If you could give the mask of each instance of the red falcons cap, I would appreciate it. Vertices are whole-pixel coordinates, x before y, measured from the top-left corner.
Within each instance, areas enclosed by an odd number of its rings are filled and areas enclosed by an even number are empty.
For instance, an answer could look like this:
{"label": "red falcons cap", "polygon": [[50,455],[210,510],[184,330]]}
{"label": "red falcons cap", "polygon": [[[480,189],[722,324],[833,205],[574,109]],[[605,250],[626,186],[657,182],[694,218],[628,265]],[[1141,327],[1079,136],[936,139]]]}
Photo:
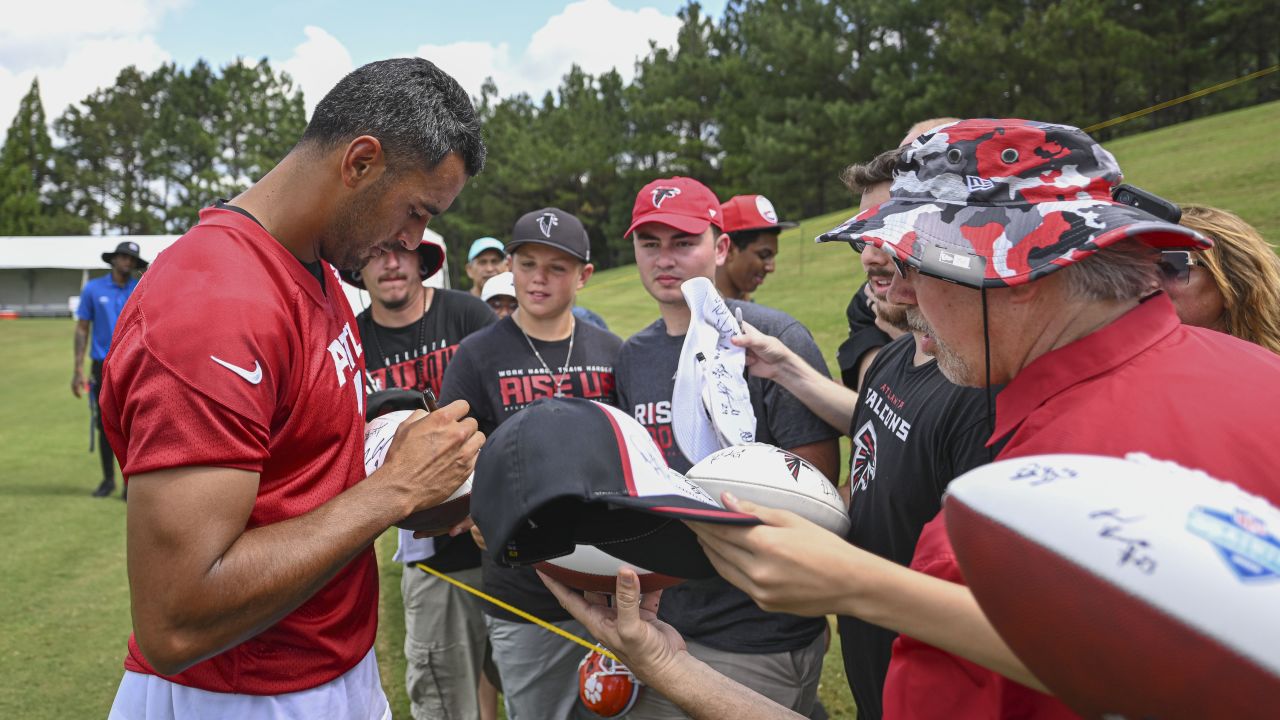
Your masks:
{"label": "red falcons cap", "polygon": [[713,192],[699,181],[685,177],[674,177],[654,181],[646,185],[637,195],[633,209],[632,222],[625,235],[630,236],[638,226],[648,223],[661,223],[690,234],[700,234],[711,224],[723,227],[720,211],[720,202]]}
{"label": "red falcons cap", "polygon": [[725,233],[752,230],[777,230],[796,227],[797,223],[780,221],[772,203],[764,195],[740,195],[732,198],[721,206],[722,226]]}

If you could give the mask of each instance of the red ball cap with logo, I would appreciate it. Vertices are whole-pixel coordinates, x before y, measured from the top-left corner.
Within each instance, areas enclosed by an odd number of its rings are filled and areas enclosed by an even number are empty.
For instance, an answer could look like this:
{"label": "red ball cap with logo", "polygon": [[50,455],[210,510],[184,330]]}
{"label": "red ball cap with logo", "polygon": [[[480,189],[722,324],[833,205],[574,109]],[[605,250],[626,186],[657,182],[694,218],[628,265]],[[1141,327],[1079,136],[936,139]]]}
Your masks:
{"label": "red ball cap with logo", "polygon": [[700,234],[713,224],[718,228],[723,228],[719,200],[710,189],[698,181],[691,178],[679,176],[651,181],[638,194],[633,207],[632,222],[625,235],[630,236],[639,226],[649,223],[663,224],[688,234]]}
{"label": "red ball cap with logo", "polygon": [[777,230],[796,227],[798,223],[780,221],[772,203],[764,195],[738,195],[725,202],[721,207],[722,225],[724,232],[730,233],[742,231]]}

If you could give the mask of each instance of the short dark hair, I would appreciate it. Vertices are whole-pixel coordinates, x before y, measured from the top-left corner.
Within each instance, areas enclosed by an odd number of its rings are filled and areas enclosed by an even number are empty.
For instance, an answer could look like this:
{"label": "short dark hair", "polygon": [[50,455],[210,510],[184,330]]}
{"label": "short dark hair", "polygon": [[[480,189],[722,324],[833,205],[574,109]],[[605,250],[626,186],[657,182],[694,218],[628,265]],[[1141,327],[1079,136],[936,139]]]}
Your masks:
{"label": "short dark hair", "polygon": [[395,168],[416,165],[432,169],[453,151],[462,157],[468,175],[474,176],[483,169],[487,151],[480,133],[480,124],[468,95],[452,77],[427,60],[415,57],[390,59],[366,64],[346,75],[317,104],[300,142],[327,149],[365,134],[379,139],[389,166]]}
{"label": "short dark hair", "polygon": [[744,250],[759,239],[762,234],[777,234],[777,229],[766,228],[762,229],[743,230],[728,233],[730,240],[738,250]]}
{"label": "short dark hair", "polygon": [[902,151],[900,147],[881,153],[867,163],[854,164],[845,168],[840,177],[843,183],[855,194],[861,194],[871,187],[886,182],[892,182],[895,168]]}

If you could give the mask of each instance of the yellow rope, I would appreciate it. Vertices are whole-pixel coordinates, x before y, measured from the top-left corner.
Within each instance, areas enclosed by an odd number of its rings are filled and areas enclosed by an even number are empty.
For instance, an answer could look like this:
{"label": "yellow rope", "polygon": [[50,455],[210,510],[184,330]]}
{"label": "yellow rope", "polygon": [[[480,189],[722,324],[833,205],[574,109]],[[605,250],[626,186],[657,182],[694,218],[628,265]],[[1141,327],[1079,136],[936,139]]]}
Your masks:
{"label": "yellow rope", "polygon": [[620,662],[616,656],[606,648],[587,641],[552,624],[515,607],[421,563],[415,563],[416,567],[478,597],[562,637],[611,659],[616,662]]}
{"label": "yellow rope", "polygon": [[1274,72],[1280,69],[1280,65],[1274,65],[1268,68],[1207,88],[1131,113],[1083,128],[1084,132],[1088,133],[1128,121],[1177,104],[1201,97]]}

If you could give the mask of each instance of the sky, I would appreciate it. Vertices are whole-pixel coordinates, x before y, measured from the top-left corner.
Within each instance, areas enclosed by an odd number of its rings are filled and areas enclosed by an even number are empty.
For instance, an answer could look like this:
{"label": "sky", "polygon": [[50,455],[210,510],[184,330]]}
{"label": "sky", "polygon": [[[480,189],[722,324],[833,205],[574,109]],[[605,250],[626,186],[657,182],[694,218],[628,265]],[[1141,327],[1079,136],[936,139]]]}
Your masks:
{"label": "sky", "polygon": [[[149,72],[167,61],[189,68],[199,57],[219,68],[239,58],[254,61],[266,57],[274,67],[287,71],[302,89],[308,111],[340,77],[361,64],[388,57],[421,56],[439,64],[475,96],[486,77],[493,77],[502,96],[524,91],[536,96],[555,87],[573,62],[594,75],[614,67],[629,81],[637,58],[647,54],[650,42],[672,47],[681,21],[675,15],[687,0],[366,0],[362,2],[317,0],[0,0],[5,20],[0,26],[0,132],[7,129],[33,78],[38,77],[45,110],[50,121],[97,88],[112,84],[119,71],[130,64]],[[718,18],[726,0],[700,0],[705,14]]]}

